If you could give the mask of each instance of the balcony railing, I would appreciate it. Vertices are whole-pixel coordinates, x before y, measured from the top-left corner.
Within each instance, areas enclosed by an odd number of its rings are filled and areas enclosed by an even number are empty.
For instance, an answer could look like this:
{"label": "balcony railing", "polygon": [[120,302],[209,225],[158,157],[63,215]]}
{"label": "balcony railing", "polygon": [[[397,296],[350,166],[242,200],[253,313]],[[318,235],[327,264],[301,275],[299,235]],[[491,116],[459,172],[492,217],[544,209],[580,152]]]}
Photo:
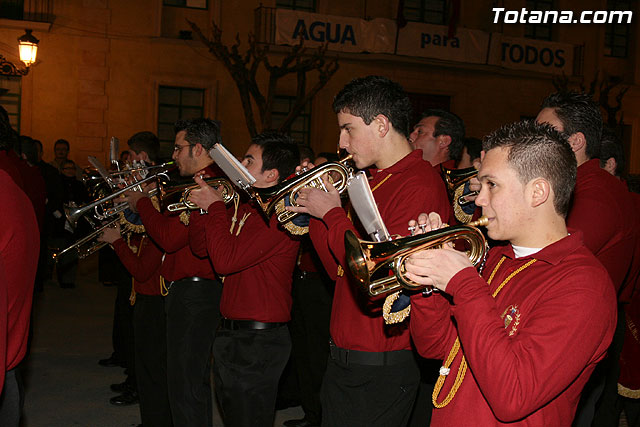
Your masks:
{"label": "balcony railing", "polygon": [[0,0],[0,18],[7,19],[40,22],[47,22],[52,23],[54,19],[53,8],[53,0]]}

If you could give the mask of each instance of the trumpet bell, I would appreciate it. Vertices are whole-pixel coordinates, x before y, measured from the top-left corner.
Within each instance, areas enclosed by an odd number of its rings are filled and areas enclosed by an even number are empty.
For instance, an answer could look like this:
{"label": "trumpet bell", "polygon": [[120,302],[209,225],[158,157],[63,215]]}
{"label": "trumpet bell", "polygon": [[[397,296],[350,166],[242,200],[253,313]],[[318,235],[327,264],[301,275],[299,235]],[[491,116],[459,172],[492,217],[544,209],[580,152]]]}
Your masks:
{"label": "trumpet bell", "polygon": [[[458,244],[465,243],[463,249],[474,266],[478,266],[485,258],[487,251],[486,239],[476,226],[486,225],[486,217],[469,224],[452,226],[413,236],[409,236],[385,242],[374,242],[361,240],[350,230],[345,233],[345,240],[346,258],[349,270],[358,283],[362,291],[372,300],[377,300],[401,289],[414,290],[420,290],[426,287],[407,278],[405,266],[406,259],[414,253],[421,250],[439,248],[448,243]],[[389,269],[394,273],[389,275]]]}
{"label": "trumpet bell", "polygon": [[322,177],[325,173],[329,173],[329,180],[340,194],[345,191],[349,177],[353,175],[353,169],[346,164],[351,158],[351,154],[338,162],[327,162],[313,168],[284,181],[274,187],[264,188],[250,188],[250,195],[257,203],[264,214],[268,218],[275,213],[279,223],[283,225],[290,233],[298,235],[308,233],[308,227],[301,227],[291,223],[300,213],[286,211],[286,205],[299,206],[297,200],[299,192],[302,188],[311,187],[327,191]]}

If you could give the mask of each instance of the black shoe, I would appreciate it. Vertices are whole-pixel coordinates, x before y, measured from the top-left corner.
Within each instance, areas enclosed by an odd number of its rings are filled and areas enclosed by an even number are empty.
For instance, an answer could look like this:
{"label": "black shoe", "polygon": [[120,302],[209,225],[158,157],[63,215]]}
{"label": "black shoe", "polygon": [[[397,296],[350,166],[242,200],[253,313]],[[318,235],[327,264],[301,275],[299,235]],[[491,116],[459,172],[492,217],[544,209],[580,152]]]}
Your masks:
{"label": "black shoe", "polygon": [[110,403],[117,406],[128,406],[140,403],[139,402],[138,393],[134,391],[130,392],[126,392],[120,395],[114,397],[110,399]]}
{"label": "black shoe", "polygon": [[113,355],[108,358],[99,360],[98,364],[105,367],[116,367],[121,365],[120,361],[118,360],[117,360]]}
{"label": "black shoe", "polygon": [[123,393],[130,392],[134,391],[134,388],[125,380],[124,382],[110,385],[110,389],[114,392],[119,393]]}
{"label": "black shoe", "polygon": [[306,418],[301,418],[303,419],[294,419],[288,420],[283,423],[284,426],[291,427],[315,427],[320,426],[320,425],[319,421],[318,423],[311,421]]}

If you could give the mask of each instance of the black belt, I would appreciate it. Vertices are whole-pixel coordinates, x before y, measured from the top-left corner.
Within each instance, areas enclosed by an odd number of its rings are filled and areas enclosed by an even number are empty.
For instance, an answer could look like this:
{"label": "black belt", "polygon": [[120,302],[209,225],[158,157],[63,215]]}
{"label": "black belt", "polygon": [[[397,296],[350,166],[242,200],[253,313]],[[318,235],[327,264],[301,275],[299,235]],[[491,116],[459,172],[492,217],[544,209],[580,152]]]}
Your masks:
{"label": "black belt", "polygon": [[409,362],[415,359],[412,350],[402,350],[383,352],[370,352],[344,349],[336,346],[331,339],[330,344],[330,355],[333,360],[339,361],[345,365],[354,364],[372,366],[383,366],[394,365]]}
{"label": "black belt", "polygon": [[257,321],[249,320],[234,320],[225,318],[221,318],[221,327],[225,329],[234,330],[262,330],[271,329],[287,325],[283,322],[274,322],[266,323]]}
{"label": "black belt", "polygon": [[321,274],[317,272],[309,271],[305,271],[299,270],[295,272],[295,276],[302,279],[318,278],[321,277]]}
{"label": "black belt", "polygon": [[210,281],[215,279],[204,278],[202,277],[193,276],[195,277],[188,277],[184,278],[174,281],[174,283],[179,282],[191,282]]}

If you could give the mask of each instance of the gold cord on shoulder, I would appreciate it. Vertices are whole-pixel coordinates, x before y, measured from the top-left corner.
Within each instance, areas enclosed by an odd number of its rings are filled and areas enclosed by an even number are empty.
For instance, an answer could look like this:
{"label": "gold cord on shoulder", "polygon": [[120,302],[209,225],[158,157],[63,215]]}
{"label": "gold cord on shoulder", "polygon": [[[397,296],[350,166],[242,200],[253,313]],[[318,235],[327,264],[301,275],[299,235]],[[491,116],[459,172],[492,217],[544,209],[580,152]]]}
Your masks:
{"label": "gold cord on shoulder", "polygon": [[[467,364],[464,353],[453,385],[448,394],[442,402],[438,402],[437,399],[449,373],[449,369],[460,349],[460,341],[458,336],[451,349],[443,366],[440,370],[440,374],[434,388],[432,396],[432,403],[437,408],[442,408],[450,403],[463,381],[467,370]],[[498,294],[509,281],[519,273],[533,264],[538,260],[532,259],[514,271],[508,276],[503,281],[493,293],[491,297],[495,298]],[[490,285],[495,275],[506,258],[503,256],[498,263],[492,272],[487,282]]]}

